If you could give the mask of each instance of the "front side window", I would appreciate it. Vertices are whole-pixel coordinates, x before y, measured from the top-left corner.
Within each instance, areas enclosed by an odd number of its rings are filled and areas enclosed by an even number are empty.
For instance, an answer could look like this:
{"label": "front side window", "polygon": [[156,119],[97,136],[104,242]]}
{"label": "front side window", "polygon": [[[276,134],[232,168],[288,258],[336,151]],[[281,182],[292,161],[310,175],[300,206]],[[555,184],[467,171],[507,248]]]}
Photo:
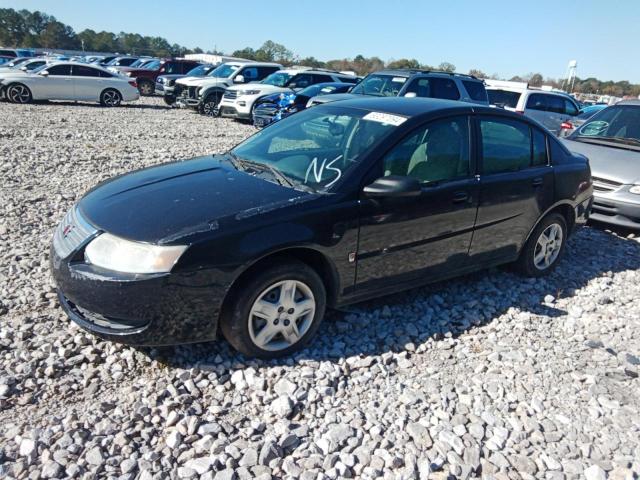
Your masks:
{"label": "front side window", "polygon": [[507,119],[481,119],[480,123],[482,150],[482,170],[484,174],[490,174],[517,171],[529,167],[531,162],[531,135],[529,126],[525,123]]}
{"label": "front side window", "polygon": [[48,72],[50,76],[64,76],[71,75],[71,65],[65,65],[67,64],[63,65],[55,65],[47,69]]}
{"label": "front side window", "polygon": [[221,64],[209,73],[207,76],[211,77],[222,78],[228,78],[236,72],[240,67],[236,65]]}
{"label": "front side window", "polygon": [[232,150],[229,154],[240,163],[244,160],[276,169],[293,183],[317,191],[326,191],[343,178],[365,158],[365,153],[374,148],[387,137],[406,119],[400,116],[343,107],[328,105],[304,110],[259,132]]}
{"label": "front side window", "polygon": [[435,98],[456,100],[460,98],[459,92],[455,82],[449,79],[429,77],[420,78],[414,79],[406,89],[405,94],[412,93],[418,97]]}
{"label": "front side window", "polygon": [[258,76],[258,73],[257,68],[253,67],[247,67],[249,68],[244,68],[240,74],[244,77],[246,83],[247,82],[248,82],[256,80]]}
{"label": "front side window", "polygon": [[559,96],[555,95],[547,95],[547,110],[554,113],[565,114],[565,99]]}
{"label": "front side window", "polygon": [[350,93],[377,96],[397,96],[407,81],[407,77],[401,76],[396,76],[380,74],[370,74],[355,87]]}
{"label": "front side window", "polygon": [[384,176],[394,175],[409,176],[418,179],[421,183],[446,181],[469,176],[470,172],[469,126],[467,117],[459,117],[451,119],[440,120],[419,128],[410,134],[387,154],[383,161]]}
{"label": "front side window", "polygon": [[578,115],[579,112],[573,102],[568,99],[564,99],[565,107],[565,113],[573,116]]}
{"label": "front side window", "polygon": [[294,88],[305,88],[314,83],[312,80],[312,76],[308,74],[297,74],[290,79],[287,83],[286,86]]}
{"label": "front side window", "polygon": [[164,73],[169,74],[178,74],[182,73],[181,65],[173,62],[168,62],[164,63]]}

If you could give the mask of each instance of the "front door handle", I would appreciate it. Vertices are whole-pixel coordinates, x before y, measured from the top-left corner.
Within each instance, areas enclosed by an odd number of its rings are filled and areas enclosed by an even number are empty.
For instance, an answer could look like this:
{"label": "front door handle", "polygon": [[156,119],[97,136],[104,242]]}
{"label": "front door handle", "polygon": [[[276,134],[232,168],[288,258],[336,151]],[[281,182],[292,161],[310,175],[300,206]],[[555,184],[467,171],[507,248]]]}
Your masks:
{"label": "front door handle", "polygon": [[468,196],[467,192],[461,191],[454,193],[453,199],[453,203],[460,203],[464,202],[468,200]]}
{"label": "front door handle", "polygon": [[543,178],[539,177],[534,179],[533,178],[532,185],[534,187],[538,187],[543,185]]}

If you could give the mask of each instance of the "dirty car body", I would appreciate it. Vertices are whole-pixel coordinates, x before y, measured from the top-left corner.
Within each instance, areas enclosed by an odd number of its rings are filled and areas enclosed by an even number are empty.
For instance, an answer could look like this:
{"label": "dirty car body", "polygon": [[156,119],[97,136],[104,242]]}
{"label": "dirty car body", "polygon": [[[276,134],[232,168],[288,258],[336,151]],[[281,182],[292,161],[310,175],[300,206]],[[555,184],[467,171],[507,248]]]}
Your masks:
{"label": "dirty car body", "polygon": [[[93,188],[72,208],[56,230],[51,250],[51,266],[63,308],[78,325],[107,339],[134,344],[161,345],[214,340],[222,310],[233,307],[234,294],[241,282],[265,266],[291,257],[316,269],[327,289],[327,305],[336,307],[514,260],[537,223],[548,211],[561,211],[570,227],[585,223],[591,198],[589,169],[585,158],[573,155],[535,123],[508,112],[456,102],[430,99],[366,98],[311,108],[271,125],[227,153],[152,167],[117,177]],[[369,196],[362,189],[380,179],[394,181],[382,162],[417,129],[454,117],[468,132],[466,174],[450,181],[425,181],[410,195],[384,198],[384,192]],[[506,120],[538,131],[548,146],[548,162],[522,171],[484,177],[481,173],[476,123],[482,118]],[[154,248],[155,262],[165,262],[164,270],[152,271],[156,265],[136,272],[102,266],[101,261],[120,263],[124,257],[91,254],[92,245],[104,236],[143,251]],[[267,144],[272,147],[271,167],[257,166],[255,155]],[[302,149],[287,151],[295,132],[303,132]]]}

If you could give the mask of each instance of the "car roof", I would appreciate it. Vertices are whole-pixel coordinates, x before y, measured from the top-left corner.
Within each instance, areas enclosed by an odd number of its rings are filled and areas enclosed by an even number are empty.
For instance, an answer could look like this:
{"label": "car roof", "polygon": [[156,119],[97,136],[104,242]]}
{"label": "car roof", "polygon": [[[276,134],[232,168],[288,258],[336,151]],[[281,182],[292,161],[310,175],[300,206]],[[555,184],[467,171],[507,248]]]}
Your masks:
{"label": "car roof", "polygon": [[[453,109],[461,112],[470,112],[475,105],[465,103],[457,101],[432,98],[379,97],[364,96],[361,98],[357,98],[345,100],[341,100],[338,105],[336,102],[328,103],[327,106],[333,105],[387,113],[412,117],[442,110],[449,110]],[[492,111],[494,110],[487,107],[486,110]]]}

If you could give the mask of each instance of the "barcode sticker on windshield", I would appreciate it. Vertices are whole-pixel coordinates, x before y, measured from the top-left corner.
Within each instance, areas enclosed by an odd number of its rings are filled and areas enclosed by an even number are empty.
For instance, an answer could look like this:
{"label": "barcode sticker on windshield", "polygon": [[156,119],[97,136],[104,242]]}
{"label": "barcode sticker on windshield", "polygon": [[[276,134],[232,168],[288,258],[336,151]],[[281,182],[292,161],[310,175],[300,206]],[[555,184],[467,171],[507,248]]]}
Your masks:
{"label": "barcode sticker on windshield", "polygon": [[370,112],[363,117],[364,121],[365,120],[373,121],[385,124],[389,124],[394,126],[398,126],[405,122],[407,118],[401,116],[380,112]]}

